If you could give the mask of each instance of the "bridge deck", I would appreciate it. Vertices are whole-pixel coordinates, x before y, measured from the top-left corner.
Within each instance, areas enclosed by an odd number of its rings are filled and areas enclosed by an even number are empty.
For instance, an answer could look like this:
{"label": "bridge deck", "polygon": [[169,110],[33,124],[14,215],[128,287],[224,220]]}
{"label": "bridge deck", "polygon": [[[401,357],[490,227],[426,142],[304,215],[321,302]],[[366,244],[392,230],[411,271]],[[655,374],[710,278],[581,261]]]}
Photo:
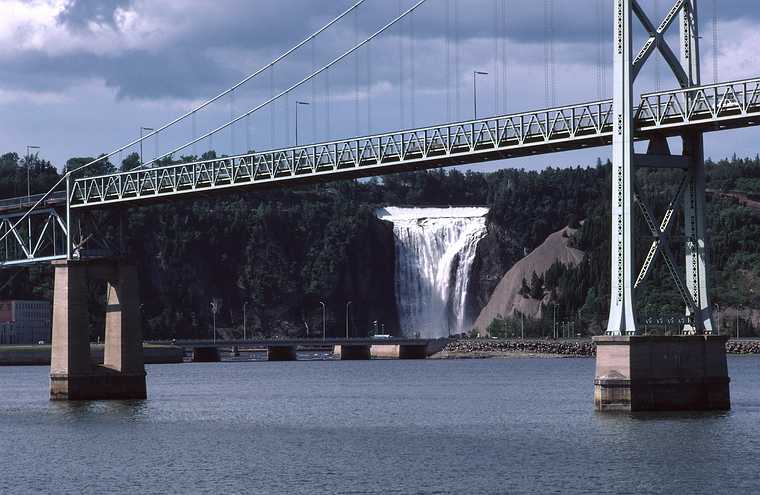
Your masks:
{"label": "bridge deck", "polygon": [[[220,190],[283,186],[332,180],[373,176],[409,170],[443,167],[600,146],[610,144],[613,132],[612,100],[581,104],[443,125],[202,161],[150,168],[103,176],[77,179],[73,185],[70,201],[72,208],[92,208],[118,203],[140,201],[144,202],[163,201],[175,196]],[[638,139],[646,139],[654,134],[678,135],[690,128],[705,131],[760,125],[760,79],[746,80],[642,95],[635,117]]]}

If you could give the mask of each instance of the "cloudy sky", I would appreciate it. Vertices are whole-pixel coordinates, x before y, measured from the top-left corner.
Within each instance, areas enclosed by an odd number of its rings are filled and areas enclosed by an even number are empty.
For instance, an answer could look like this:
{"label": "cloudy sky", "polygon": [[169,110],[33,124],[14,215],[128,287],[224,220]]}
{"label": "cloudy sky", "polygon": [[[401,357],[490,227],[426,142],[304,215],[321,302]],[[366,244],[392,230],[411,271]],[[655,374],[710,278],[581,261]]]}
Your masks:
{"label": "cloudy sky", "polygon": [[[157,128],[258,69],[351,6],[356,0],[0,0],[0,152],[24,152],[25,145],[41,145],[41,155],[60,166],[70,157],[105,153],[137,137],[141,126]],[[296,101],[311,103],[299,106],[299,142],[322,140],[470,118],[473,114],[472,70],[489,72],[478,79],[478,114],[483,116],[593,100],[611,95],[612,0],[554,0],[550,10],[537,0],[428,0],[417,11],[326,72],[231,128],[184,150],[187,155],[213,147],[226,153],[286,146],[295,142]],[[207,109],[145,144],[145,158],[170,149],[263,102],[324,65],[376,31],[416,2],[412,0],[366,0],[359,8],[298,52]],[[720,81],[760,76],[760,3],[755,0],[716,0],[719,5],[717,51],[713,39],[713,0],[701,0],[703,81],[712,83],[715,61]],[[758,130],[751,129],[709,136],[706,153],[715,157],[756,154]],[[608,157],[609,149],[602,149],[478,166],[480,170],[505,166],[536,167],[592,164],[596,156]],[[644,72],[636,89],[643,91],[675,87],[663,62],[654,60]],[[653,17],[663,17],[671,0],[640,0]],[[669,39],[677,51],[675,29]]]}

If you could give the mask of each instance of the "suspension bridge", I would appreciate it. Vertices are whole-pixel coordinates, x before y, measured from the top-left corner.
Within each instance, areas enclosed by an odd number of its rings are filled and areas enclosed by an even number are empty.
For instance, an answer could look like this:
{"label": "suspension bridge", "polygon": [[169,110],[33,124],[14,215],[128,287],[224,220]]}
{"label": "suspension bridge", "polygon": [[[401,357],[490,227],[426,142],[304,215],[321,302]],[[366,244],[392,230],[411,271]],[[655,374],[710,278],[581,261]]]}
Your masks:
{"label": "suspension bridge", "polygon": [[[89,211],[120,211],[146,204],[263,188],[282,187],[500,160],[612,145],[611,299],[607,336],[597,338],[596,404],[597,409],[726,409],[730,405],[723,336],[713,336],[705,232],[704,134],[760,125],[760,78],[719,82],[717,62],[713,63],[713,84],[701,83],[698,0],[674,0],[662,19],[653,19],[637,0],[614,0],[612,18],[613,98],[562,106],[556,106],[552,2],[546,3],[546,108],[418,127],[404,127],[403,104],[400,130],[203,159],[173,159],[180,153],[248,118],[338,65],[397,24],[410,21],[426,0],[418,1],[320,68],[313,62],[311,71],[296,83],[242,113],[198,136],[195,116],[210,104],[234,96],[234,92],[358,10],[367,0],[361,0],[270,63],[227,90],[167,124],[79,168],[67,171],[56,185],[45,194],[0,200],[0,264],[4,267],[53,262],[55,269],[54,316],[51,395],[54,399],[145,396],[145,375],[138,345],[141,341],[136,268],[117,253],[88,247],[97,242],[98,228],[81,221]],[[656,258],[662,258],[682,301],[688,322],[681,337],[659,338],[639,336],[634,306],[635,290],[649,274]],[[108,281],[105,366],[94,370],[89,365],[86,329],[85,282],[95,277]],[[93,167],[164,133],[188,119],[192,120],[192,137],[130,170],[100,175],[88,173]],[[643,167],[681,169],[684,177],[659,224],[644,199],[636,193],[634,170]],[[664,60],[678,88],[635,94],[634,84],[655,51]],[[641,263],[634,252],[634,214],[638,209],[653,241]],[[683,235],[671,236],[672,220],[681,203],[685,222]],[[669,245],[678,237],[685,240],[685,261],[678,264]],[[680,55],[671,47],[667,34],[675,24],[679,30]],[[637,20],[646,35],[644,44],[635,51],[634,24]],[[446,1],[447,24],[457,17],[457,2]],[[681,138],[683,153],[671,154],[668,138]],[[597,86],[600,97],[607,78],[597,65]],[[509,73],[505,65],[498,73],[498,85],[506,86]],[[636,153],[635,142],[648,142],[647,153]],[[717,45],[717,9],[714,5],[713,40]],[[502,14],[506,14],[508,2],[498,1]],[[602,22],[602,2],[597,4],[597,18]],[[472,75],[477,110],[476,70]],[[496,56],[506,56],[505,48],[497,46]],[[453,107],[447,94],[447,116]],[[453,71],[447,57],[446,75]]]}

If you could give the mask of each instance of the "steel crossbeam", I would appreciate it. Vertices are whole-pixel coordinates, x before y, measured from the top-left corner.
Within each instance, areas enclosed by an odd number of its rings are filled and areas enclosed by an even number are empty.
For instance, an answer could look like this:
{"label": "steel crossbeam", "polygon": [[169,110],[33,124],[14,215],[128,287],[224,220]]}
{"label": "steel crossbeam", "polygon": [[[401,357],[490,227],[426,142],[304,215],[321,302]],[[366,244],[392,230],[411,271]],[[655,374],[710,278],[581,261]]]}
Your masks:
{"label": "steel crossbeam", "polygon": [[25,219],[21,224],[17,225],[17,221],[23,216],[23,212],[0,215],[0,235],[9,233],[0,245],[0,266],[9,266],[49,261],[66,258],[66,244],[68,237],[65,221],[55,209],[44,209],[35,211]]}
{"label": "steel crossbeam", "polygon": [[[72,186],[70,202],[72,208],[84,208],[136,200],[154,200],[182,194],[240,187],[326,180],[379,175],[406,170],[464,164],[571,149],[608,145],[612,134],[612,101],[596,102],[423,128],[195,162],[185,163],[75,180]],[[723,125],[753,125],[760,122],[760,78],[722,84],[643,95],[635,114],[638,138],[643,139],[654,132],[681,132],[690,125],[718,129]]]}

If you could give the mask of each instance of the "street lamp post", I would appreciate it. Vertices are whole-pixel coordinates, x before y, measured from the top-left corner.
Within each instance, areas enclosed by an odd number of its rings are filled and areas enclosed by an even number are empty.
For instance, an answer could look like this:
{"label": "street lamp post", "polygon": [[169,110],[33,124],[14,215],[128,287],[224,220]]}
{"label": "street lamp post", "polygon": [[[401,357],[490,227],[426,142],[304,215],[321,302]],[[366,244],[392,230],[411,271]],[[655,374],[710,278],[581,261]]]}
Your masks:
{"label": "street lamp post", "polygon": [[720,305],[717,303],[714,304],[715,309],[716,321],[716,334],[720,336]]}
{"label": "street lamp post", "polygon": [[555,340],[557,339],[557,335],[556,318],[557,303],[554,303],[553,306],[553,335]]}
{"label": "street lamp post", "polygon": [[244,302],[243,307],[243,339],[245,342],[246,338],[246,308],[247,302]]}
{"label": "street lamp post", "polygon": [[488,75],[488,72],[481,71],[475,70],[473,73],[473,92],[474,114],[474,118],[476,119],[478,118],[477,113],[477,75]]}
{"label": "street lamp post", "polygon": [[140,165],[143,165],[144,161],[143,160],[143,131],[153,132],[154,130],[153,128],[145,127],[140,126]]}
{"label": "street lamp post", "polygon": [[739,322],[742,305],[739,305],[737,310],[736,321],[736,339],[739,339]]}
{"label": "street lamp post", "polygon": [[30,185],[30,170],[31,166],[30,154],[30,150],[34,149],[39,150],[40,146],[28,145],[26,147],[26,155],[27,181],[27,199],[29,203],[30,201],[31,192]]}
{"label": "street lamp post", "polygon": [[300,101],[296,101],[295,116],[295,145],[298,146],[298,131],[299,133],[298,116],[299,112],[298,111],[299,106],[308,106],[311,104],[308,102]]}
{"label": "street lamp post", "polygon": [[322,340],[325,341],[326,337],[326,306],[324,302],[320,300],[320,304],[322,308],[322,313],[323,331]]}
{"label": "street lamp post", "polygon": [[349,340],[350,338],[349,324],[350,320],[349,319],[350,311],[350,307],[352,303],[352,301],[348,301],[346,305],[346,339]]}
{"label": "street lamp post", "polygon": [[212,312],[213,326],[213,343],[216,344],[216,316],[218,309],[218,305],[216,301],[212,300],[210,304]]}

